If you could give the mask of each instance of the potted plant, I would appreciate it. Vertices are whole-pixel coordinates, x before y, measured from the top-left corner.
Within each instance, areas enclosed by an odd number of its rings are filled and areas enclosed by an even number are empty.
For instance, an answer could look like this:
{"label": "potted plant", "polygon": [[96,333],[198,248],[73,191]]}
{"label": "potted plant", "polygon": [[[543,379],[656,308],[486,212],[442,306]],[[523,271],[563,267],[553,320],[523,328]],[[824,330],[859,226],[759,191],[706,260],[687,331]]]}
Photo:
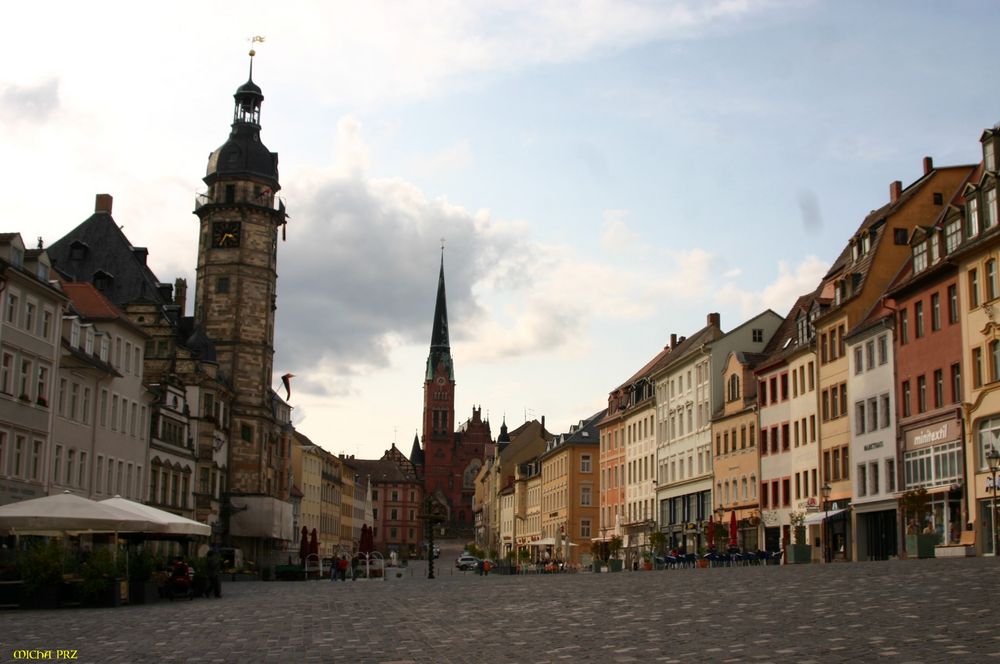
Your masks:
{"label": "potted plant", "polygon": [[937,536],[932,527],[929,517],[931,511],[930,504],[930,496],[924,486],[904,492],[899,499],[900,508],[906,528],[906,550],[908,556],[920,558],[930,558],[935,557],[934,547],[937,541]]}
{"label": "potted plant", "polygon": [[666,535],[662,531],[656,530],[651,534],[650,539],[652,548],[654,567],[656,562],[656,557],[664,550],[667,540]]}
{"label": "potted plant", "polygon": [[643,566],[644,571],[651,571],[653,568],[653,555],[651,551],[644,551],[642,554]]}
{"label": "potted plant", "polygon": [[21,606],[28,608],[58,608],[60,589],[63,578],[62,552],[55,540],[32,542],[19,559],[19,569],[22,582],[22,593]]}
{"label": "potted plant", "polygon": [[805,517],[804,512],[791,512],[789,516],[794,536],[794,543],[790,546],[789,551],[790,563],[795,564],[803,564],[811,562],[812,551],[807,541],[806,530],[804,523]]}
{"label": "potted plant", "polygon": [[81,575],[83,580],[81,586],[81,593],[83,602],[93,606],[117,606],[119,602],[118,568],[112,552],[109,548],[101,547],[91,553],[89,557],[81,567]]}
{"label": "potted plant", "polygon": [[619,572],[623,570],[624,562],[618,557],[622,548],[623,542],[621,536],[615,535],[609,540],[608,545],[609,556],[608,565],[610,572]]}
{"label": "potted plant", "polygon": [[158,595],[158,585],[153,581],[154,559],[152,555],[143,548],[135,553],[130,555],[128,561],[129,604],[142,604],[154,602]]}
{"label": "potted plant", "polygon": [[191,585],[192,591],[195,597],[203,597],[208,587],[207,562],[204,557],[198,557],[191,560],[191,566],[194,570],[194,574]]}
{"label": "potted plant", "polygon": [[706,547],[702,545],[697,548],[697,568],[708,568],[710,565],[710,561],[704,557],[707,551]]}

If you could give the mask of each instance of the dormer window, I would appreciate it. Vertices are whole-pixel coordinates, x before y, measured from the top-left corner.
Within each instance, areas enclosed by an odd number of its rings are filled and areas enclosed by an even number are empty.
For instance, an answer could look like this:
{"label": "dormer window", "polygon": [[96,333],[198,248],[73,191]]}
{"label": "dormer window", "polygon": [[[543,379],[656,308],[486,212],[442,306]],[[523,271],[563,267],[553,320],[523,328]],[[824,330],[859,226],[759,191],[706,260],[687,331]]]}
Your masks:
{"label": "dormer window", "polygon": [[998,217],[997,202],[997,190],[995,186],[994,188],[988,190],[985,194],[984,225],[984,230],[992,228],[997,222]]}
{"label": "dormer window", "polygon": [[959,218],[956,218],[945,225],[945,244],[948,255],[957,249],[961,241],[961,222]]}
{"label": "dormer window", "polygon": [[996,170],[996,162],[994,150],[994,141],[991,139],[984,144],[984,159],[985,169],[991,172]]}
{"label": "dormer window", "polygon": [[966,237],[971,238],[977,236],[979,231],[978,201],[975,197],[971,197],[967,202],[966,211]]}
{"label": "dormer window", "polygon": [[868,254],[870,250],[870,241],[871,239],[867,233],[861,239],[861,255],[863,256]]}
{"label": "dormer window", "polygon": [[102,270],[96,271],[93,276],[93,284],[96,289],[100,291],[106,291],[110,289],[114,278],[108,273]]}
{"label": "dormer window", "polygon": [[922,242],[913,248],[913,269],[915,273],[919,273],[925,270],[928,265],[928,247],[927,242]]}
{"label": "dormer window", "polygon": [[102,334],[100,341],[100,359],[104,362],[108,362],[108,357],[110,344],[108,334]]}
{"label": "dormer window", "polygon": [[932,264],[936,264],[941,258],[940,233],[934,232],[930,237],[929,241],[930,245],[930,260]]}
{"label": "dormer window", "polygon": [[11,263],[16,267],[23,267],[24,251],[23,249],[17,246],[11,246]]}
{"label": "dormer window", "polygon": [[851,242],[852,256],[853,260],[857,261],[861,254],[861,250],[860,243],[856,241]]}
{"label": "dormer window", "polygon": [[739,376],[735,374],[730,376],[728,384],[728,401],[732,402],[740,398],[740,385]]}
{"label": "dormer window", "polygon": [[71,348],[76,349],[80,347],[80,336],[81,328],[78,320],[74,319],[71,324],[70,329],[70,344]]}
{"label": "dormer window", "polygon": [[85,347],[85,352],[89,355],[93,355],[94,351],[95,332],[93,326],[88,325],[86,330]]}
{"label": "dormer window", "polygon": [[87,256],[88,246],[86,243],[76,240],[71,243],[69,254],[70,260],[82,260]]}

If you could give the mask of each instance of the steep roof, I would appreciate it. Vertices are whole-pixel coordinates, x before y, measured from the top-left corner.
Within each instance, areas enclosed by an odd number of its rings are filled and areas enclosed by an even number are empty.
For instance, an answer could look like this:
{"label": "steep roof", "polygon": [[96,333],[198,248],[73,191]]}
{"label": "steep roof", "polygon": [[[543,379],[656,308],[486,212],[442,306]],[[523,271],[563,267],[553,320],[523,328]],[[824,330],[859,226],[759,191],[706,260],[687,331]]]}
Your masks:
{"label": "steep roof", "polygon": [[54,268],[71,281],[93,283],[97,274],[102,272],[110,277],[103,292],[106,297],[117,306],[122,307],[132,302],[147,301],[162,305],[168,303],[161,294],[158,288],[160,282],[145,263],[146,251],[131,244],[109,212],[98,211],[46,249]]}
{"label": "steep roof", "polygon": [[350,465],[354,468],[361,474],[371,476],[373,482],[380,483],[400,483],[417,481],[413,478],[409,477],[401,470],[397,464],[390,460],[384,459],[373,460],[357,459],[350,459]]}
{"label": "steep roof", "polygon": [[800,295],[761,353],[761,357],[755,365],[755,370],[760,370],[780,362],[801,350],[798,338],[797,327],[797,321],[800,314],[808,316],[809,311],[815,301],[822,291],[822,283],[813,292]]}

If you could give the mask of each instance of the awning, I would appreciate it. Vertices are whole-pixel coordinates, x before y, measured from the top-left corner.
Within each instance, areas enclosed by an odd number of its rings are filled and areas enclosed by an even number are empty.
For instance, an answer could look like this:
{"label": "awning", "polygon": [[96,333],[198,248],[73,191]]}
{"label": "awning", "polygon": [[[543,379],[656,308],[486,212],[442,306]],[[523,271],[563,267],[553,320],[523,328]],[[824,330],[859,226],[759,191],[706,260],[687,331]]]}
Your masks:
{"label": "awning", "polygon": [[556,543],[554,538],[550,537],[548,538],[541,539],[529,543],[529,546],[555,546]]}
{"label": "awning", "polygon": [[803,525],[815,525],[823,522],[825,518],[832,517],[845,511],[846,507],[842,509],[830,510],[829,512],[819,511],[806,515],[803,522]]}

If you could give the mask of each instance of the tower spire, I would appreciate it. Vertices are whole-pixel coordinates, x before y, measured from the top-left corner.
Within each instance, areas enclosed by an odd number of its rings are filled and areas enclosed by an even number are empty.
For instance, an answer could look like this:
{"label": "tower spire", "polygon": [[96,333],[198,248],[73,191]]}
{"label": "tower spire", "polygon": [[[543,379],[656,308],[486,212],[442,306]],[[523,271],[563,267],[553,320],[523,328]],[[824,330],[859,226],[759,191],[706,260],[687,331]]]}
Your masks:
{"label": "tower spire", "polygon": [[454,376],[452,360],[450,353],[450,345],[448,327],[445,280],[443,261],[443,254],[444,248],[442,243],[442,250],[439,274],[439,278],[432,330],[432,335],[427,367],[427,380],[431,379],[438,364],[442,361],[447,362],[449,378],[454,381]]}

